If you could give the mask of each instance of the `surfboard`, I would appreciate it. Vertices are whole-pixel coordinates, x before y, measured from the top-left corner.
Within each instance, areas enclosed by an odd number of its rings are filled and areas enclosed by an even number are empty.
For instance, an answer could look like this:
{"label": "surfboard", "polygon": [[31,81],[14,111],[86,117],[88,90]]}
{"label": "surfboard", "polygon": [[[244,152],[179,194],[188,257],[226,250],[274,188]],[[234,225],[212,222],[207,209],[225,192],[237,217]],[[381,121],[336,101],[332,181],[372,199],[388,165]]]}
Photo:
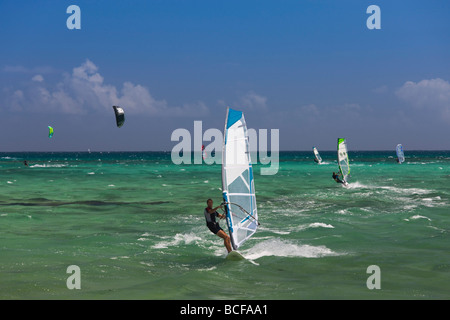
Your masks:
{"label": "surfboard", "polygon": [[241,255],[241,253],[235,250],[234,250],[230,252],[229,252],[226,258],[226,259],[234,261],[244,260],[245,258],[245,257]]}

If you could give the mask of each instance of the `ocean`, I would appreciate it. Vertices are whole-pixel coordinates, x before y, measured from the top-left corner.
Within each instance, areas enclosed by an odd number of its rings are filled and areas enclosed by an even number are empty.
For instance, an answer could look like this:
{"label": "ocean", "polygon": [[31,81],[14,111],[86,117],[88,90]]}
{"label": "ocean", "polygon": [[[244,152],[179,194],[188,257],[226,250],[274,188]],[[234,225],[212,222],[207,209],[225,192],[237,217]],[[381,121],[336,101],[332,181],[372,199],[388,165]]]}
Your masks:
{"label": "ocean", "polygon": [[[212,198],[216,206],[221,202],[221,165],[174,165],[168,152],[0,153],[0,299],[250,299],[450,299],[450,151],[406,151],[406,162],[400,165],[395,162],[395,151],[349,151],[351,170],[350,186],[346,189],[331,179],[332,172],[337,171],[336,152],[321,152],[324,163],[320,165],[313,162],[313,152],[281,152],[278,174],[260,175],[261,165],[253,165],[260,228],[239,250],[246,259],[238,261],[226,260],[226,250],[221,239],[207,230],[203,213],[208,198]],[[68,266],[79,266],[80,289],[68,289]],[[379,289],[369,289],[367,283],[372,274],[367,268],[374,265],[379,268],[378,277]],[[226,224],[223,219],[220,224],[226,231]]]}

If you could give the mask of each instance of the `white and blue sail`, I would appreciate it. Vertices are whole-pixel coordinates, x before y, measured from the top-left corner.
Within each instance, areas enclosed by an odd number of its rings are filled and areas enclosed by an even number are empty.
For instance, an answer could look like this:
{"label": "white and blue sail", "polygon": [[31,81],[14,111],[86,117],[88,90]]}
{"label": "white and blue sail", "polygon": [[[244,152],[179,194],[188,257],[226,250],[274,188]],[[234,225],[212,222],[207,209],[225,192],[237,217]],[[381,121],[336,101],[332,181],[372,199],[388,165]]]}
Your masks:
{"label": "white and blue sail", "polygon": [[396,152],[398,159],[398,163],[400,164],[405,161],[404,153],[402,144],[398,144],[396,148]]}
{"label": "white and blue sail", "polygon": [[236,250],[255,233],[258,227],[258,218],[255,193],[253,171],[249,149],[249,145],[247,129],[243,113],[229,108],[227,110],[224,133],[222,156],[222,187],[228,228],[233,249]]}
{"label": "white and blue sail", "polygon": [[321,164],[322,163],[322,159],[316,147],[313,147],[313,152],[317,163]]}

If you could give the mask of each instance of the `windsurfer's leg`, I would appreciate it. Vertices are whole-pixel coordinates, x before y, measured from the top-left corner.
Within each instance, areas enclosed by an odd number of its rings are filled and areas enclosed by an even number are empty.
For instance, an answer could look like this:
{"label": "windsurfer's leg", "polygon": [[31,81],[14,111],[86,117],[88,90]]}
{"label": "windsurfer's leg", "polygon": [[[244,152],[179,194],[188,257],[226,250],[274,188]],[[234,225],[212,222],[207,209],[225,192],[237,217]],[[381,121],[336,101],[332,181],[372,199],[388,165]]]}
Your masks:
{"label": "windsurfer's leg", "polygon": [[230,252],[232,251],[230,238],[223,230],[219,230],[217,233],[217,235],[223,239],[224,239],[224,244],[228,252]]}

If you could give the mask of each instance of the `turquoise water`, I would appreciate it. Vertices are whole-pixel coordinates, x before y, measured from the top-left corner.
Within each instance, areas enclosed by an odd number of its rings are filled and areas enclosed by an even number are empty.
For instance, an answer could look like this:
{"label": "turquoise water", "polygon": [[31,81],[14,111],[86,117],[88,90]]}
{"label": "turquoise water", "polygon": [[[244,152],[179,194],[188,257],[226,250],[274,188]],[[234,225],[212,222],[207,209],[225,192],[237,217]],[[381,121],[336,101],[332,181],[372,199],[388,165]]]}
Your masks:
{"label": "turquoise water", "polygon": [[[450,200],[450,152],[422,152],[406,151],[406,163],[398,165],[394,159],[395,152],[350,152],[352,174],[349,189],[344,188],[333,181],[330,174],[337,169],[336,152],[321,152],[325,164],[319,165],[312,162],[312,152],[281,152],[279,173],[272,176],[260,175],[260,166],[255,165],[255,182],[261,228],[240,250],[247,260],[229,262],[221,240],[206,228],[203,214],[206,198],[212,198],[218,205],[221,200],[221,165],[173,165],[168,153],[0,153],[0,299],[446,299],[450,298],[449,218]],[[68,290],[66,268],[75,264],[81,269],[81,290]],[[381,271],[381,290],[369,290],[366,285],[369,265],[378,265]],[[25,158],[30,166],[22,165]]]}

